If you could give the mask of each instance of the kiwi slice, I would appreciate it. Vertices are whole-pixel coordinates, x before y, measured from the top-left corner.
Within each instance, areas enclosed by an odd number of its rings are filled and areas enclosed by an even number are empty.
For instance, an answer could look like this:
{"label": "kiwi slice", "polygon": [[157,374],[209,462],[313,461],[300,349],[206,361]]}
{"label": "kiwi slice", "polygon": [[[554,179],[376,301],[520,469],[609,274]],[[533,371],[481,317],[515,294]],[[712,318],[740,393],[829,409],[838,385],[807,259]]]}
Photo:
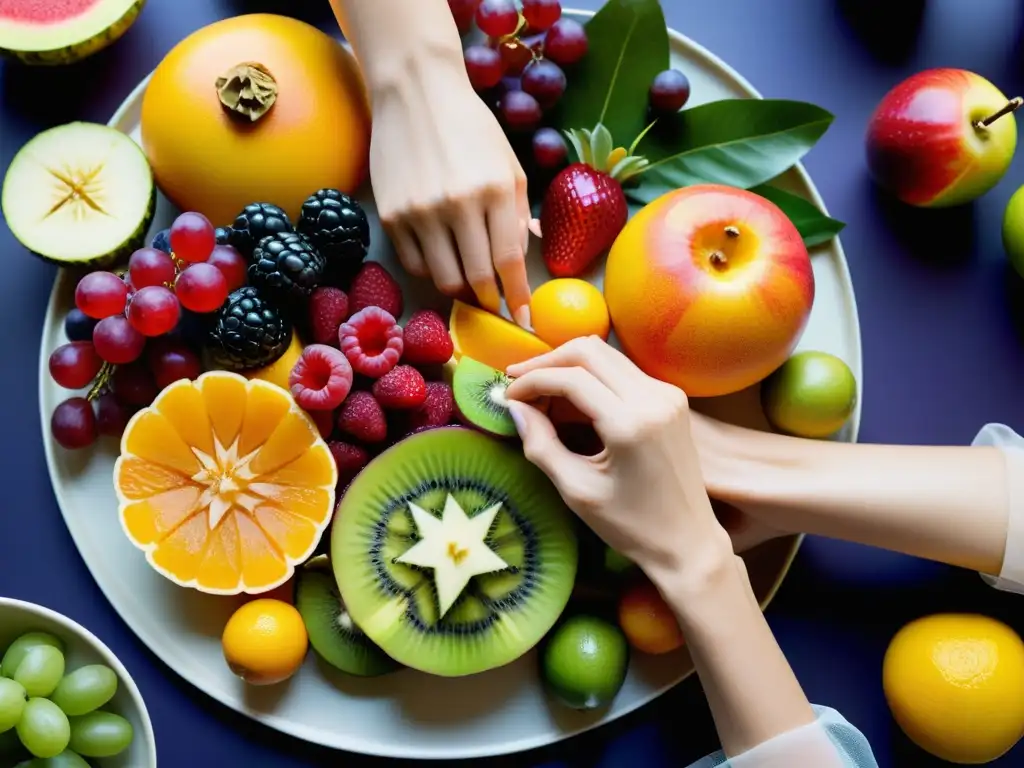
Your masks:
{"label": "kiwi slice", "polygon": [[579,553],[571,515],[548,478],[511,446],[474,430],[457,427],[441,427],[411,436],[379,455],[352,482],[338,507],[332,531],[331,560],[343,600],[356,624],[389,656],[409,667],[440,676],[463,676],[502,666],[520,657],[539,642],[559,618],[571,596]]}
{"label": "kiwi slice", "polygon": [[483,431],[498,436],[509,437],[517,435],[515,425],[511,418],[505,393],[512,379],[502,372],[475,360],[464,356],[459,361],[454,371],[452,385],[455,403],[462,420]]}
{"label": "kiwi slice", "polygon": [[332,666],[349,674],[366,677],[379,676],[395,670],[400,666],[369,640],[351,618],[341,597],[327,556],[321,555],[311,559],[298,573],[296,589],[296,606],[306,627],[310,642],[317,654]]}

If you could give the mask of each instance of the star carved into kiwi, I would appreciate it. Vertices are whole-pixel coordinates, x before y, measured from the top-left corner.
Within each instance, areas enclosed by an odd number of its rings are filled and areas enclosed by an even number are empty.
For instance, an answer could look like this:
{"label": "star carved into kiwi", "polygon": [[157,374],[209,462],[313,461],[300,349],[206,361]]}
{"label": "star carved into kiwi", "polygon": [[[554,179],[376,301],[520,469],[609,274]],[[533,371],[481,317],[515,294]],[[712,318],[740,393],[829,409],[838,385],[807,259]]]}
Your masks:
{"label": "star carved into kiwi", "polygon": [[509,565],[486,544],[485,538],[503,504],[499,502],[470,518],[451,494],[448,494],[440,519],[410,501],[409,508],[421,539],[395,561],[432,570],[438,598],[440,616],[444,617],[473,577],[506,569]]}

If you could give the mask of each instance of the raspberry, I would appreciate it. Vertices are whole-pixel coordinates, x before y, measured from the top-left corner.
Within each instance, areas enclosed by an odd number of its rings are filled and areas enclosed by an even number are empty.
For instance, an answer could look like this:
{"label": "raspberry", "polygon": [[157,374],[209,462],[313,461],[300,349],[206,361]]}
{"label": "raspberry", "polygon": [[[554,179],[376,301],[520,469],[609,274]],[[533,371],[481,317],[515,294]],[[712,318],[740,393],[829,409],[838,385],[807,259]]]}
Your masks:
{"label": "raspberry", "polygon": [[388,311],[372,305],[357,312],[338,328],[339,345],[355,372],[374,378],[379,378],[395,367],[401,356],[403,349],[403,330]]}
{"label": "raspberry", "polygon": [[425,386],[426,390],[426,398],[420,407],[409,414],[408,427],[410,431],[443,426],[450,422],[454,412],[454,401],[451,387],[443,382],[427,382]]}
{"label": "raspberry", "polygon": [[401,410],[417,408],[423,404],[427,395],[426,385],[422,374],[413,367],[406,365],[399,365],[376,381],[371,392],[383,408],[391,410]]}
{"label": "raspberry", "polygon": [[354,314],[368,307],[379,307],[398,319],[403,314],[404,302],[400,287],[388,271],[377,262],[367,262],[353,280],[349,291],[350,309]]}
{"label": "raspberry", "polygon": [[362,447],[349,443],[338,441],[328,442],[328,447],[334,459],[337,468],[338,476],[337,488],[339,492],[346,487],[369,461],[370,457],[368,452]]}
{"label": "raspberry", "polygon": [[365,443],[380,443],[387,439],[387,424],[384,411],[370,392],[353,392],[343,404],[338,415],[337,426],[340,432]]}
{"label": "raspberry", "polygon": [[347,296],[341,289],[330,287],[320,287],[313,291],[309,301],[309,325],[314,343],[336,346],[338,342],[338,328],[349,316],[349,301]]}
{"label": "raspberry", "polygon": [[419,310],[412,315],[403,330],[403,340],[404,344],[403,361],[412,365],[422,365],[445,364],[453,355],[453,343],[447,326],[442,316],[432,310]]}
{"label": "raspberry", "polygon": [[353,371],[348,359],[338,349],[322,344],[312,344],[305,348],[289,375],[289,388],[297,404],[307,411],[332,410],[340,406],[350,392],[353,380]]}
{"label": "raspberry", "polygon": [[309,416],[316,426],[319,434],[325,440],[330,438],[334,431],[335,417],[333,410],[312,410],[307,412],[308,417]]}

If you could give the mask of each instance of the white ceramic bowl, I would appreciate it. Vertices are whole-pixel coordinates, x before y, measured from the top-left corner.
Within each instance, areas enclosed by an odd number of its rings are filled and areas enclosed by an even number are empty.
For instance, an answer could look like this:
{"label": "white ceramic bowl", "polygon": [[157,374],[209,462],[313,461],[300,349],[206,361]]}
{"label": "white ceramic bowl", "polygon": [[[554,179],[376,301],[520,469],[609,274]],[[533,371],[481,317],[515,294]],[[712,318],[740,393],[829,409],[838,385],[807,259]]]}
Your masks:
{"label": "white ceramic bowl", "polygon": [[130,722],[134,730],[132,745],[118,756],[103,759],[87,758],[92,768],[155,768],[157,760],[153,727],[142,696],[128,672],[109,648],[94,635],[79,624],[64,616],[42,606],[10,598],[0,597],[0,653],[18,637],[30,631],[45,631],[61,639],[65,646],[66,668],[68,672],[89,664],[105,664],[115,672],[118,678],[118,689],[113,699],[103,709],[120,715]]}

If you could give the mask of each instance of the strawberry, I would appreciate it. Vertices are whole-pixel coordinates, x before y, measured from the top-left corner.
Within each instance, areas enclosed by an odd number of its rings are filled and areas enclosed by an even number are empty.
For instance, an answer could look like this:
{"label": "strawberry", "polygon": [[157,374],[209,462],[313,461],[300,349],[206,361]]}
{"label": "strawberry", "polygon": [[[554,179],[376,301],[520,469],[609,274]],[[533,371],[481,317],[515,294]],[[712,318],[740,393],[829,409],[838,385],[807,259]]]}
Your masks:
{"label": "strawberry", "polygon": [[606,128],[599,124],[594,131],[568,131],[567,135],[580,160],[566,167],[553,179],[546,192],[541,209],[541,229],[543,233],[543,258],[550,274],[555,277],[575,277],[584,273],[599,256],[611,246],[628,219],[628,210],[622,182],[642,171],[648,164],[645,159],[621,148],[613,148],[612,137]]}

